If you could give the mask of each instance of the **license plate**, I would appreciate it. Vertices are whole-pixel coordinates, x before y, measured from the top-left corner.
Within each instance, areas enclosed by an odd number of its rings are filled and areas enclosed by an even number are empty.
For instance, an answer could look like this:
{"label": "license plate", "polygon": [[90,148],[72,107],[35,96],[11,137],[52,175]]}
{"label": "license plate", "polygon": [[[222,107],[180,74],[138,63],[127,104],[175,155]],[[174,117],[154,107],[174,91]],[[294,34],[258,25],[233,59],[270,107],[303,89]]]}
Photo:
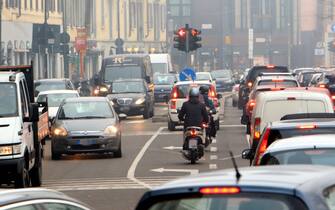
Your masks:
{"label": "license plate", "polygon": [[196,148],[198,143],[198,140],[196,139],[190,139],[189,142],[189,148]]}
{"label": "license plate", "polygon": [[77,140],[76,143],[78,145],[92,145],[96,144],[96,140]]}

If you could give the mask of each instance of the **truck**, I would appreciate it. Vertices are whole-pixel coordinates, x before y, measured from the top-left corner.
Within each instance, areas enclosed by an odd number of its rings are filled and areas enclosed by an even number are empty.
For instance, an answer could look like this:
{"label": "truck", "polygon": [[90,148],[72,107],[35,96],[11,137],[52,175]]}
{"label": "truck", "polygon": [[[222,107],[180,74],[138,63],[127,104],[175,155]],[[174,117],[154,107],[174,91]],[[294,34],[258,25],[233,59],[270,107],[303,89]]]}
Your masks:
{"label": "truck", "polygon": [[[34,74],[32,65],[24,66],[0,66],[0,156],[0,184],[14,184],[15,188],[38,187],[42,185],[42,169],[43,147],[45,140],[49,135],[48,112],[46,103],[35,103],[34,94]],[[39,112],[39,108],[42,108],[41,113]]]}

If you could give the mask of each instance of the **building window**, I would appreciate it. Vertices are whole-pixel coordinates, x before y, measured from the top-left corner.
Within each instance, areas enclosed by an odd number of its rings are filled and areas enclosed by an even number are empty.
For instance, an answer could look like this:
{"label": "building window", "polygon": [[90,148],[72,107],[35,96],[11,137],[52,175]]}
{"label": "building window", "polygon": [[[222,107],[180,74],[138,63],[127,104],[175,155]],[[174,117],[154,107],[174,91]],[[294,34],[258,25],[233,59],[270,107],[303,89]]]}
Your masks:
{"label": "building window", "polygon": [[170,6],[170,15],[175,17],[178,16],[179,16],[180,11],[179,13],[180,6]]}
{"label": "building window", "polygon": [[101,0],[101,28],[104,29],[105,25],[105,1],[103,0]]}
{"label": "building window", "polygon": [[182,16],[186,17],[187,16],[191,16],[191,9],[189,5],[181,7],[183,8],[182,12]]}
{"label": "building window", "polygon": [[30,10],[33,10],[33,0],[30,0]]}
{"label": "building window", "polygon": [[39,0],[36,0],[35,3],[35,10],[38,11],[39,9]]}
{"label": "building window", "polygon": [[149,13],[148,24],[149,28],[152,29],[153,27],[153,18],[154,20],[153,13],[153,4],[148,4],[149,10],[148,15]]}

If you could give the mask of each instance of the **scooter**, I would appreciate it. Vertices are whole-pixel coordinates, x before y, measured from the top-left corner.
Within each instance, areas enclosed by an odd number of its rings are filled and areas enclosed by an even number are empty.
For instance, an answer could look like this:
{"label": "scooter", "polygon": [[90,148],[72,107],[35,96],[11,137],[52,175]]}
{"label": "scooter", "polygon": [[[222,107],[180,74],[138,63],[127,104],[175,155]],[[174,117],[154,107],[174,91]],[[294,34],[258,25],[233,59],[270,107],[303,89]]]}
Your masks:
{"label": "scooter", "polygon": [[205,141],[204,137],[203,128],[199,127],[197,127],[191,126],[193,127],[188,127],[186,128],[186,132],[184,134],[184,150],[182,151],[183,157],[191,162],[191,164],[195,164],[204,154],[204,149]]}

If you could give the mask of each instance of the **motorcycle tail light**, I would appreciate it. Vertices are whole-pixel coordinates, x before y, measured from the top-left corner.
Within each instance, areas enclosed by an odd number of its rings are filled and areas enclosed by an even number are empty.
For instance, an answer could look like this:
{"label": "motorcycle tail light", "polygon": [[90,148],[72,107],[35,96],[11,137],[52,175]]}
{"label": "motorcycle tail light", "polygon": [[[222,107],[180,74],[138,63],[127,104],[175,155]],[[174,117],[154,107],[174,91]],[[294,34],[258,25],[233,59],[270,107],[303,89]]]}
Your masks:
{"label": "motorcycle tail light", "polygon": [[194,129],[192,129],[191,132],[191,136],[193,136],[193,137],[197,135],[197,131]]}

